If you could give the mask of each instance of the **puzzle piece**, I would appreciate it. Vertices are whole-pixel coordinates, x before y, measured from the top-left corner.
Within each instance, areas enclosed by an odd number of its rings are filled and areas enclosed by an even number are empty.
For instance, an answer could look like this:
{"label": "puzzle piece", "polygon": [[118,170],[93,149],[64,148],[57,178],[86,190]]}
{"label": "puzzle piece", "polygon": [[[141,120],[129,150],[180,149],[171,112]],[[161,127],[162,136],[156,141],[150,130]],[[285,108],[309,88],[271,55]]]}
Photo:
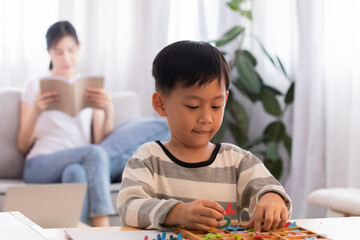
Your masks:
{"label": "puzzle piece", "polygon": [[271,238],[273,238],[271,236],[263,234],[257,234],[253,237],[256,239]]}
{"label": "puzzle piece", "polygon": [[223,225],[216,227],[219,229],[223,229],[227,228],[230,224],[231,223],[231,219],[227,216],[225,216],[224,219],[225,221],[226,219],[226,223]]}
{"label": "puzzle piece", "polygon": [[230,225],[226,228],[225,229],[225,230],[232,231],[243,231],[248,230],[242,225]]}
{"label": "puzzle piece", "polygon": [[229,203],[225,211],[226,216],[227,215],[231,215],[236,213],[236,211],[234,210],[230,210],[232,206],[232,203]]}

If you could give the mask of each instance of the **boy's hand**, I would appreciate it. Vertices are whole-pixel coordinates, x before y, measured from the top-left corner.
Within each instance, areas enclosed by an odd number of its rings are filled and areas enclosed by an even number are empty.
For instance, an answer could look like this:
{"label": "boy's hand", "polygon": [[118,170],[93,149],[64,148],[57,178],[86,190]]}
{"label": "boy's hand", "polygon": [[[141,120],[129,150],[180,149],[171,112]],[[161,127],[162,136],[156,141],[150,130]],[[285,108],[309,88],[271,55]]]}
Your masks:
{"label": "boy's hand", "polygon": [[171,226],[172,225],[180,225],[192,229],[200,230],[204,230],[208,231],[212,228],[215,228],[222,224],[219,222],[224,219],[225,211],[219,204],[213,201],[205,200],[195,200],[191,202],[187,203],[180,203],[173,207],[168,214],[163,224]]}
{"label": "boy's hand", "polygon": [[[255,232],[260,232],[261,228],[265,231],[269,231],[270,229],[281,228],[285,225],[288,220],[288,212],[283,199],[280,195],[270,192],[263,195],[260,199],[256,206],[255,212],[246,226],[248,229],[253,227]],[[263,219],[264,221],[263,226],[262,226]]]}

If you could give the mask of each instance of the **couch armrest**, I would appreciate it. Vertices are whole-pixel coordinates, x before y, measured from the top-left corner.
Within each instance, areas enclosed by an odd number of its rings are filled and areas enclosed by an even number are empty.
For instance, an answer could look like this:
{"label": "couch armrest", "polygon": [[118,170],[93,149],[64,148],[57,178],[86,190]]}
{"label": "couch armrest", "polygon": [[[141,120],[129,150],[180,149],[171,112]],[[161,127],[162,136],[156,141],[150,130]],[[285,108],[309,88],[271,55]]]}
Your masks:
{"label": "couch armrest", "polygon": [[1,121],[0,128],[0,178],[21,178],[23,171],[24,157],[22,153],[17,149],[17,139],[19,124],[19,111],[21,90],[16,88],[10,89],[4,89],[0,90],[0,117]]}

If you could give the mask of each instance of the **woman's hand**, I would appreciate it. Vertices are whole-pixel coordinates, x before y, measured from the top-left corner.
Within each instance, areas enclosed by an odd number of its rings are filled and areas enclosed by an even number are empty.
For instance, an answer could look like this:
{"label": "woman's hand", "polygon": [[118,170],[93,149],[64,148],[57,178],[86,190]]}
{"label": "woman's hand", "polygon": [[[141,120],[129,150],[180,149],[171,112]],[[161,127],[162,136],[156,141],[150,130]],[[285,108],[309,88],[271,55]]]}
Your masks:
{"label": "woman's hand", "polygon": [[48,106],[59,101],[60,99],[58,92],[54,91],[48,91],[43,93],[39,92],[35,97],[34,102],[34,106],[37,112],[39,113],[46,109]]}
{"label": "woman's hand", "polygon": [[114,128],[114,108],[112,100],[110,94],[100,88],[88,88],[86,92],[84,97],[86,102],[90,103],[97,108],[93,110],[93,123],[94,143],[98,144],[102,142],[102,140],[112,132]]}
{"label": "woman's hand", "polygon": [[221,225],[220,221],[224,220],[225,210],[216,202],[207,200],[203,200],[199,199],[188,203],[180,203],[173,207],[168,214],[164,222],[165,225],[180,225],[189,228],[199,230],[204,230],[208,231],[212,228],[215,228]]}
{"label": "woman's hand", "polygon": [[112,102],[110,94],[100,88],[88,88],[85,93],[85,100],[90,103],[94,105],[98,108],[104,109],[107,112],[112,112],[114,107],[113,106],[113,102]]}

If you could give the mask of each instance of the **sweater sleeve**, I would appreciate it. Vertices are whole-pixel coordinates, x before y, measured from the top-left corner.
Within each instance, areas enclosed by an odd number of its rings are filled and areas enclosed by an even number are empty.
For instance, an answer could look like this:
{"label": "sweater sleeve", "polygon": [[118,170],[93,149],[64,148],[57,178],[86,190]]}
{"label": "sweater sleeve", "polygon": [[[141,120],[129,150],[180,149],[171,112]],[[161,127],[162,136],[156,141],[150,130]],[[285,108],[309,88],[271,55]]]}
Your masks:
{"label": "sweater sleeve", "polygon": [[266,193],[270,192],[274,192],[280,195],[284,200],[290,217],[292,209],[291,200],[281,185],[272,175],[259,159],[249,152],[247,152],[241,159],[237,168],[237,177],[238,175],[237,186],[238,204],[241,210],[247,210],[250,216],[254,214],[256,205],[262,196]]}
{"label": "sweater sleeve", "polygon": [[151,229],[155,228],[162,231],[169,231],[174,227],[162,225],[168,213],[177,204],[181,202],[174,199],[159,199],[155,197],[156,190],[154,188],[155,185],[153,176],[154,172],[152,168],[151,164],[146,164],[144,160],[132,157],[128,162],[123,174],[123,178],[117,201],[117,209],[120,215],[121,221],[123,225],[141,228]]}

